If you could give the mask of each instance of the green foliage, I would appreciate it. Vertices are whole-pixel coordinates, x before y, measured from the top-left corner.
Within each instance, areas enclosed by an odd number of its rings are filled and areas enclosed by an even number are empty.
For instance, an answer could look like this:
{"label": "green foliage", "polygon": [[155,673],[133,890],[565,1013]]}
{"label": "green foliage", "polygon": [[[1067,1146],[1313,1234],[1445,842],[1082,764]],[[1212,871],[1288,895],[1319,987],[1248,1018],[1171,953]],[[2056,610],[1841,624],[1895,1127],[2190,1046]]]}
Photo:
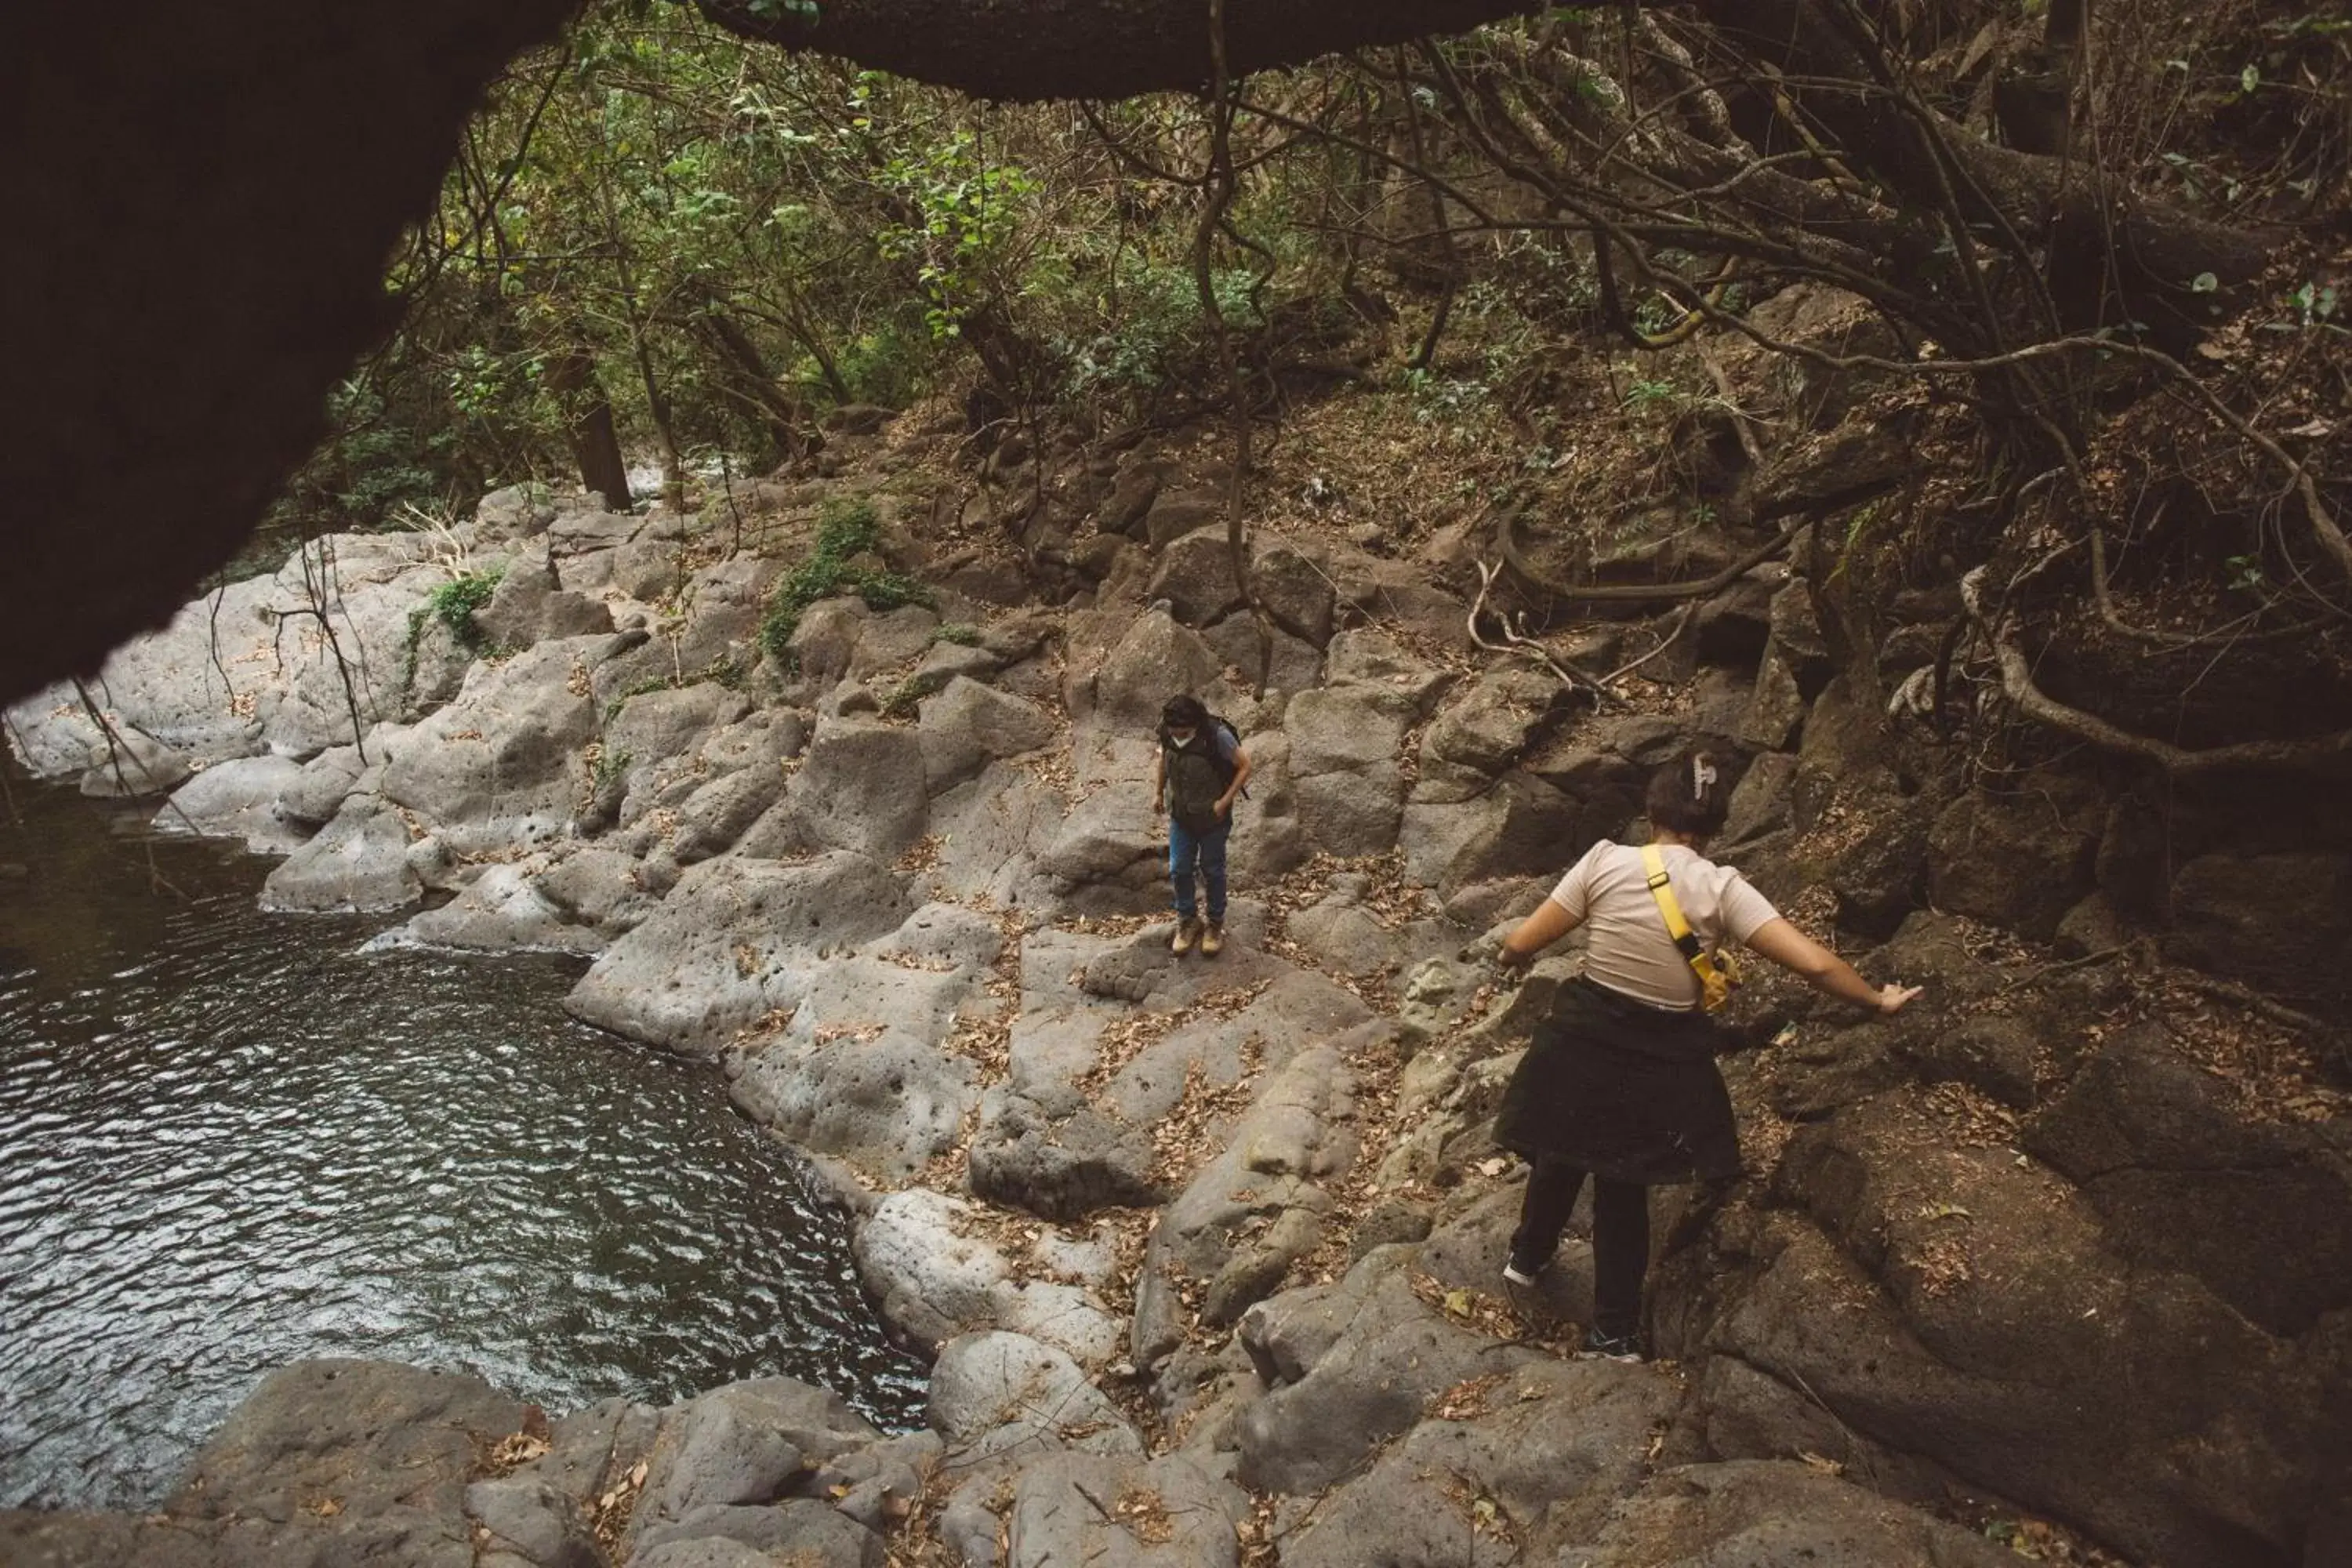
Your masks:
{"label": "green foliage", "polygon": [[1402,372],[1402,383],[1412,399],[1416,421],[1425,423],[1459,420],[1467,411],[1485,401],[1488,391],[1482,382],[1471,379],[1442,376],[1425,367],[1410,367]]}
{"label": "green foliage", "polygon": [[778,583],[759,635],[761,647],[782,665],[790,661],[789,643],[806,607],[825,598],[855,593],[870,609],[886,610],[933,602],[928,589],[919,581],[898,573],[854,563],[853,558],[873,548],[879,537],[878,519],[869,501],[835,500],[827,501],[821,510],[815,545],[810,557]]}
{"label": "green foliage", "polygon": [[740,689],[745,672],[741,668],[724,655],[719,655],[702,669],[682,679],[667,676],[651,676],[641,679],[622,690],[606,704],[604,716],[607,722],[618,716],[628,701],[638,696],[708,682],[720,685],[730,689]]}
{"label": "green foliage", "polygon": [[427,626],[436,620],[446,626],[460,647],[478,656],[495,652],[473,616],[488,603],[503,575],[503,567],[484,572],[460,574],[429,591],[424,603],[410,612],[406,628],[401,689],[404,695],[413,690],[421,639]]}
{"label": "green foliage", "polygon": [[[918,397],[940,357],[940,345],[932,338],[920,310],[909,309],[880,319],[836,350],[834,364],[844,384],[845,401],[901,408]],[[830,395],[820,367],[813,357],[803,359],[795,366],[794,380],[804,395],[819,401]]]}
{"label": "green foliage", "polygon": [[[1109,393],[1158,391],[1186,374],[1208,371],[1213,331],[1202,305],[1197,279],[1190,265],[1154,260],[1130,249],[1120,253],[1111,266],[1108,285],[1092,299],[1074,302],[1091,318],[1086,328],[1059,338],[1056,346],[1066,370],[1066,394],[1078,400]],[[1240,268],[1213,270],[1210,286],[1228,330],[1246,331],[1264,325],[1252,273]],[[1075,296],[1080,290],[1074,278],[1067,286]]]}
{"label": "green foliage", "polygon": [[488,605],[503,574],[503,569],[461,574],[428,592],[424,612],[447,627],[460,646],[478,650],[486,643],[483,632],[474,618],[477,612]]}
{"label": "green foliage", "polygon": [[939,627],[935,634],[935,641],[967,647],[977,646],[982,637],[978,627],[963,623],[949,623]]}
{"label": "green foliage", "polygon": [[1037,180],[1017,165],[988,163],[972,131],[957,130],[943,142],[902,147],[883,162],[876,175],[880,184],[913,211],[913,220],[884,225],[876,238],[884,258],[915,264],[917,283],[927,304],[925,320],[934,338],[959,336],[967,314],[991,293],[993,278],[1017,241],[1021,209],[1042,189]]}
{"label": "green foliage", "polygon": [[1654,379],[1635,379],[1630,383],[1621,399],[1621,406],[1634,410],[1651,409],[1678,405],[1685,395],[1671,382]]}
{"label": "green foliage", "polygon": [[432,429],[430,413],[394,405],[373,381],[362,374],[341,384],[328,401],[329,437],[290,480],[272,516],[279,531],[299,533],[377,529],[407,509],[436,510],[447,504],[455,487],[451,458],[455,437],[445,429]]}
{"label": "green foliage", "polygon": [[600,794],[624,775],[633,761],[632,754],[625,750],[617,752],[600,748],[596,752],[591,771],[592,790]]}

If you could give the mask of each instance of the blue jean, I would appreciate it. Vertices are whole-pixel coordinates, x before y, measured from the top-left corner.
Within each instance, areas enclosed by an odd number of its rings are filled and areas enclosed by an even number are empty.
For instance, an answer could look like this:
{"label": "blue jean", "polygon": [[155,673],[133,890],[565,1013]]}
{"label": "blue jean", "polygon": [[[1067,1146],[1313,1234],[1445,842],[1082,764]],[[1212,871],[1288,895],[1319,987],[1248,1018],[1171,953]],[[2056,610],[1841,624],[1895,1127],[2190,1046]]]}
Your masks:
{"label": "blue jean", "polygon": [[1173,907],[1181,920],[1193,920],[1198,914],[1194,879],[1196,868],[1207,889],[1207,919],[1213,922],[1223,922],[1226,903],[1226,848],[1231,831],[1231,821],[1223,822],[1210,833],[1196,834],[1171,816],[1169,864],[1173,890]]}

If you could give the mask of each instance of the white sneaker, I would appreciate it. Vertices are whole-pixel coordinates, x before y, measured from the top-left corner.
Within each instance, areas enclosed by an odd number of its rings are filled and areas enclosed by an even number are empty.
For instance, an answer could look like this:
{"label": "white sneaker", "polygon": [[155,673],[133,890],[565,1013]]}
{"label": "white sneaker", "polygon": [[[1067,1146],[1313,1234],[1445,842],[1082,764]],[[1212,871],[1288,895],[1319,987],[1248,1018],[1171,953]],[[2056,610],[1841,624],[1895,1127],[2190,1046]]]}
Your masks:
{"label": "white sneaker", "polygon": [[1507,1263],[1502,1271],[1502,1277],[1508,1284],[1525,1288],[1532,1288],[1537,1282],[1536,1274],[1524,1272],[1514,1263]]}

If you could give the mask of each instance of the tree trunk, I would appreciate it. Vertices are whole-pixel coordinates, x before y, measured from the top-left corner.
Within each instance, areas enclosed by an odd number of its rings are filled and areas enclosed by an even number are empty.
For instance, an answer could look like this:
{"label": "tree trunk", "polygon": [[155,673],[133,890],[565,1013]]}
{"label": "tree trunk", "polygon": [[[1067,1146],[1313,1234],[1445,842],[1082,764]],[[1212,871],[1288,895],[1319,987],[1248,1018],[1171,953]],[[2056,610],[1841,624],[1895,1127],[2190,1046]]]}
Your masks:
{"label": "tree trunk", "polygon": [[757,345],[738,321],[715,307],[697,318],[697,327],[721,363],[723,382],[730,395],[751,409],[767,426],[777,458],[800,458],[808,449],[807,412],[773,376]]}
{"label": "tree trunk", "polygon": [[584,489],[601,494],[608,510],[625,511],[633,505],[625,459],[618,440],[613,409],[597,379],[593,360],[584,349],[574,345],[557,358],[548,372],[547,384],[563,407],[567,437]]}

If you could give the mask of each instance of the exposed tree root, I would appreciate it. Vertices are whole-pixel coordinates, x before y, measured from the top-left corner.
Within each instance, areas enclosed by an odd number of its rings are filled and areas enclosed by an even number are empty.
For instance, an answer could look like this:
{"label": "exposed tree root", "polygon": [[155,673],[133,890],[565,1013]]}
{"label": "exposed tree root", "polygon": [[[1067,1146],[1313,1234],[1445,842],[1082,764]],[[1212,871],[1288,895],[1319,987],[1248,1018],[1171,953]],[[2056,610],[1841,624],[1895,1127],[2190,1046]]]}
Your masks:
{"label": "exposed tree root", "polygon": [[2035,683],[2028,657],[2001,626],[1987,617],[1981,598],[1984,566],[1968,573],[1961,581],[1962,598],[1969,618],[1983,629],[1999,662],[2004,696],[2024,716],[2108,751],[2149,762],[2175,777],[2239,771],[2294,771],[2324,768],[2330,763],[2352,765],[2352,730],[2301,741],[2269,741],[2192,750],[2135,733],[2050,697]]}

